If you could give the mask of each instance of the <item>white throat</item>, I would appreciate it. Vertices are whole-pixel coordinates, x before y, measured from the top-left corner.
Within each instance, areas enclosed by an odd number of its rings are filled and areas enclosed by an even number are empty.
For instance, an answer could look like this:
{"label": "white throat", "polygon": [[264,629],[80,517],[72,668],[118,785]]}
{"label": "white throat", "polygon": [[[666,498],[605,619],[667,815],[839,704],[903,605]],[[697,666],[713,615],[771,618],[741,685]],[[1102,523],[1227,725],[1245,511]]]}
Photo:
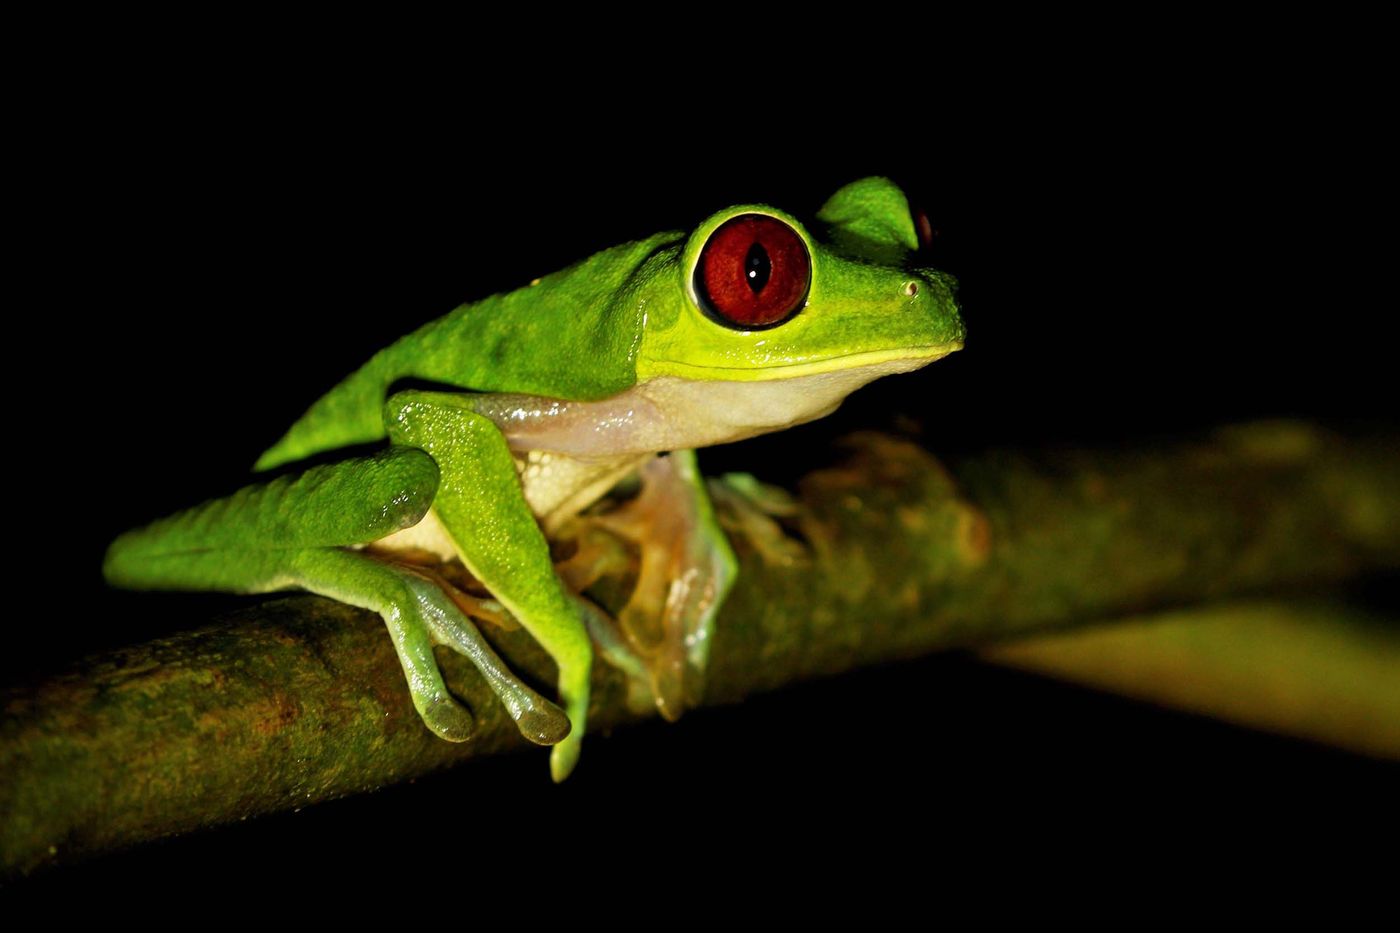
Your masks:
{"label": "white throat", "polygon": [[515,451],[548,451],[584,459],[613,458],[726,443],[794,426],[832,413],[849,393],[880,377],[919,369],[937,356],[884,361],[830,372],[758,381],[703,381],[670,376],[658,377],[609,398],[593,402],[571,402],[520,395],[483,395],[474,402],[476,410],[497,423]]}

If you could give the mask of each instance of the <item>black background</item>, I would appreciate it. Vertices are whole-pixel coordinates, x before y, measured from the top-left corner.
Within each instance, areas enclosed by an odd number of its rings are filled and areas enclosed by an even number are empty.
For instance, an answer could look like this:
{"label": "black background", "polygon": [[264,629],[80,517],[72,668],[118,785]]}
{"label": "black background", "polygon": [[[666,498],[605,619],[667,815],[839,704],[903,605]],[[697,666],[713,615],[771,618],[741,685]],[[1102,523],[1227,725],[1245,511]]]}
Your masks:
{"label": "black background", "polygon": [[[931,260],[960,278],[968,348],[922,372],[873,384],[826,421],[703,454],[707,469],[745,469],[779,483],[820,461],[836,435],[911,415],[935,453],[1061,442],[1145,444],[1243,417],[1307,416],[1342,425],[1395,422],[1393,345],[1383,333],[1395,301],[1369,280],[1391,250],[1353,222],[1384,211],[1376,133],[1362,106],[1335,105],[1284,67],[1264,92],[1185,90],[1168,81],[1115,88],[1111,74],[1046,87],[1028,80],[963,114],[931,101],[804,105],[767,91],[638,101],[607,82],[524,103],[472,82],[428,109],[366,83],[333,94],[214,78],[187,88],[160,72],[88,88],[37,194],[47,208],[35,230],[59,245],[50,300],[28,318],[49,336],[34,347],[51,379],[25,391],[60,404],[23,416],[17,433],[24,450],[45,452],[26,521],[41,577],[54,576],[4,660],[10,680],[240,604],[225,597],[109,593],[99,578],[102,549],[121,530],[241,484],[252,461],[313,399],[381,345],[460,302],[514,287],[614,243],[692,224],[726,204],[755,199],[807,214],[840,185],[869,173],[894,176],[940,230]],[[153,883],[194,896],[275,883],[338,886],[407,869],[433,890],[458,883],[534,906],[583,881],[595,890],[676,892],[676,904],[768,885],[779,869],[908,904],[934,881],[932,859],[960,861],[971,874],[998,874],[1028,860],[1061,871],[1057,851],[1089,844],[1129,865],[1175,848],[1253,853],[1321,838],[1340,851],[1394,821],[1395,770],[1378,763],[942,657],[818,684],[588,741],[577,775],[552,788],[543,753],[489,762],[369,796],[168,842],[45,876],[28,890],[142,890]],[[914,744],[888,710],[918,710],[927,732]],[[1375,581],[1359,595],[1392,601],[1393,585]]]}

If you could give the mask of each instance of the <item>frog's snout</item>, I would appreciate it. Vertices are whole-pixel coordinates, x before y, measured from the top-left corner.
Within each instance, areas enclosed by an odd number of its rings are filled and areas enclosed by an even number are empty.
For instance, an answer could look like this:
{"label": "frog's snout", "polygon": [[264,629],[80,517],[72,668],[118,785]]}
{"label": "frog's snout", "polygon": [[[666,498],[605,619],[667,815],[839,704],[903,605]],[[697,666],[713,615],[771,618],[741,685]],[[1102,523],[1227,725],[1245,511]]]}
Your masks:
{"label": "frog's snout", "polygon": [[952,276],[937,270],[918,268],[906,270],[898,285],[903,300],[908,308],[916,311],[940,342],[952,345],[954,349],[960,349],[966,336],[956,297],[957,282]]}

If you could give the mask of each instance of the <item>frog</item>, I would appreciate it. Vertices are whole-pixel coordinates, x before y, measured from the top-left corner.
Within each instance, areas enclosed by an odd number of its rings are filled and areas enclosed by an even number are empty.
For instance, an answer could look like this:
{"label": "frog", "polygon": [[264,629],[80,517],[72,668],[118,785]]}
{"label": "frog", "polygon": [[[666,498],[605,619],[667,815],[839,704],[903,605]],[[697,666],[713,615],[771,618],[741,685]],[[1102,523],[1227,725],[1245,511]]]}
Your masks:
{"label": "frog", "polygon": [[[700,701],[718,614],[739,570],[734,551],[720,526],[694,451],[785,429],[831,414],[850,393],[878,378],[916,370],[964,347],[965,332],[952,275],[920,264],[922,223],[902,189],[887,177],[868,177],[843,186],[807,222],[764,203],[742,203],[716,211],[690,230],[668,231],[608,249],[520,288],[463,304],[384,347],[310,406],[252,465],[260,481],[129,531],[109,544],[102,567],[108,584],[128,589],[266,593],[300,589],[372,611],[382,617],[405,677],[409,699],[427,731],[449,742],[469,741],[477,728],[472,712],[449,691],[433,652],[440,645],[469,659],[527,740],[550,748],[550,775],[558,783],[575,769],[586,729],[595,656],[622,669],[638,692],[669,719]],[[572,585],[551,551],[552,537],[626,481],[641,484],[630,520],[624,506],[613,526],[645,541],[633,597],[617,612],[607,613]],[[554,699],[533,688],[502,660],[481,628],[504,620],[522,627],[555,663]],[[431,569],[433,561],[462,568],[482,591],[475,594]]]}

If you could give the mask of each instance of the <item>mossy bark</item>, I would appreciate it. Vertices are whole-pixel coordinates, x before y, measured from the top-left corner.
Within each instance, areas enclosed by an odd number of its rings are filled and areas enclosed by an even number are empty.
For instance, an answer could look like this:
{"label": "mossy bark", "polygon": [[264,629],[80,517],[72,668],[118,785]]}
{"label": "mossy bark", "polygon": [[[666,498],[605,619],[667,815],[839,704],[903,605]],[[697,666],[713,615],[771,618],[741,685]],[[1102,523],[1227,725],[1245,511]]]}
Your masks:
{"label": "mossy bark", "polygon": [[[852,438],[845,462],[811,473],[799,483],[797,509],[778,524],[721,496],[718,505],[741,561],[739,580],[718,625],[704,702],[724,703],[795,681],[940,649],[1003,641],[1036,632],[1222,597],[1338,582],[1400,563],[1400,438],[1343,438],[1297,424],[1259,424],[1221,432],[1208,440],[1143,449],[997,453],[963,459],[946,469],[913,443],[875,434]],[[195,631],[84,661],[47,681],[5,692],[0,727],[0,862],[9,873],[137,841],[362,791],[524,743],[508,717],[465,659],[439,652],[450,685],[476,712],[478,735],[463,745],[441,742],[425,730],[410,704],[395,656],[378,617],[328,600],[301,596],[264,602]],[[595,671],[592,729],[630,719],[622,676],[603,663]],[[549,684],[549,660],[519,631],[489,632],[514,668]]]}

